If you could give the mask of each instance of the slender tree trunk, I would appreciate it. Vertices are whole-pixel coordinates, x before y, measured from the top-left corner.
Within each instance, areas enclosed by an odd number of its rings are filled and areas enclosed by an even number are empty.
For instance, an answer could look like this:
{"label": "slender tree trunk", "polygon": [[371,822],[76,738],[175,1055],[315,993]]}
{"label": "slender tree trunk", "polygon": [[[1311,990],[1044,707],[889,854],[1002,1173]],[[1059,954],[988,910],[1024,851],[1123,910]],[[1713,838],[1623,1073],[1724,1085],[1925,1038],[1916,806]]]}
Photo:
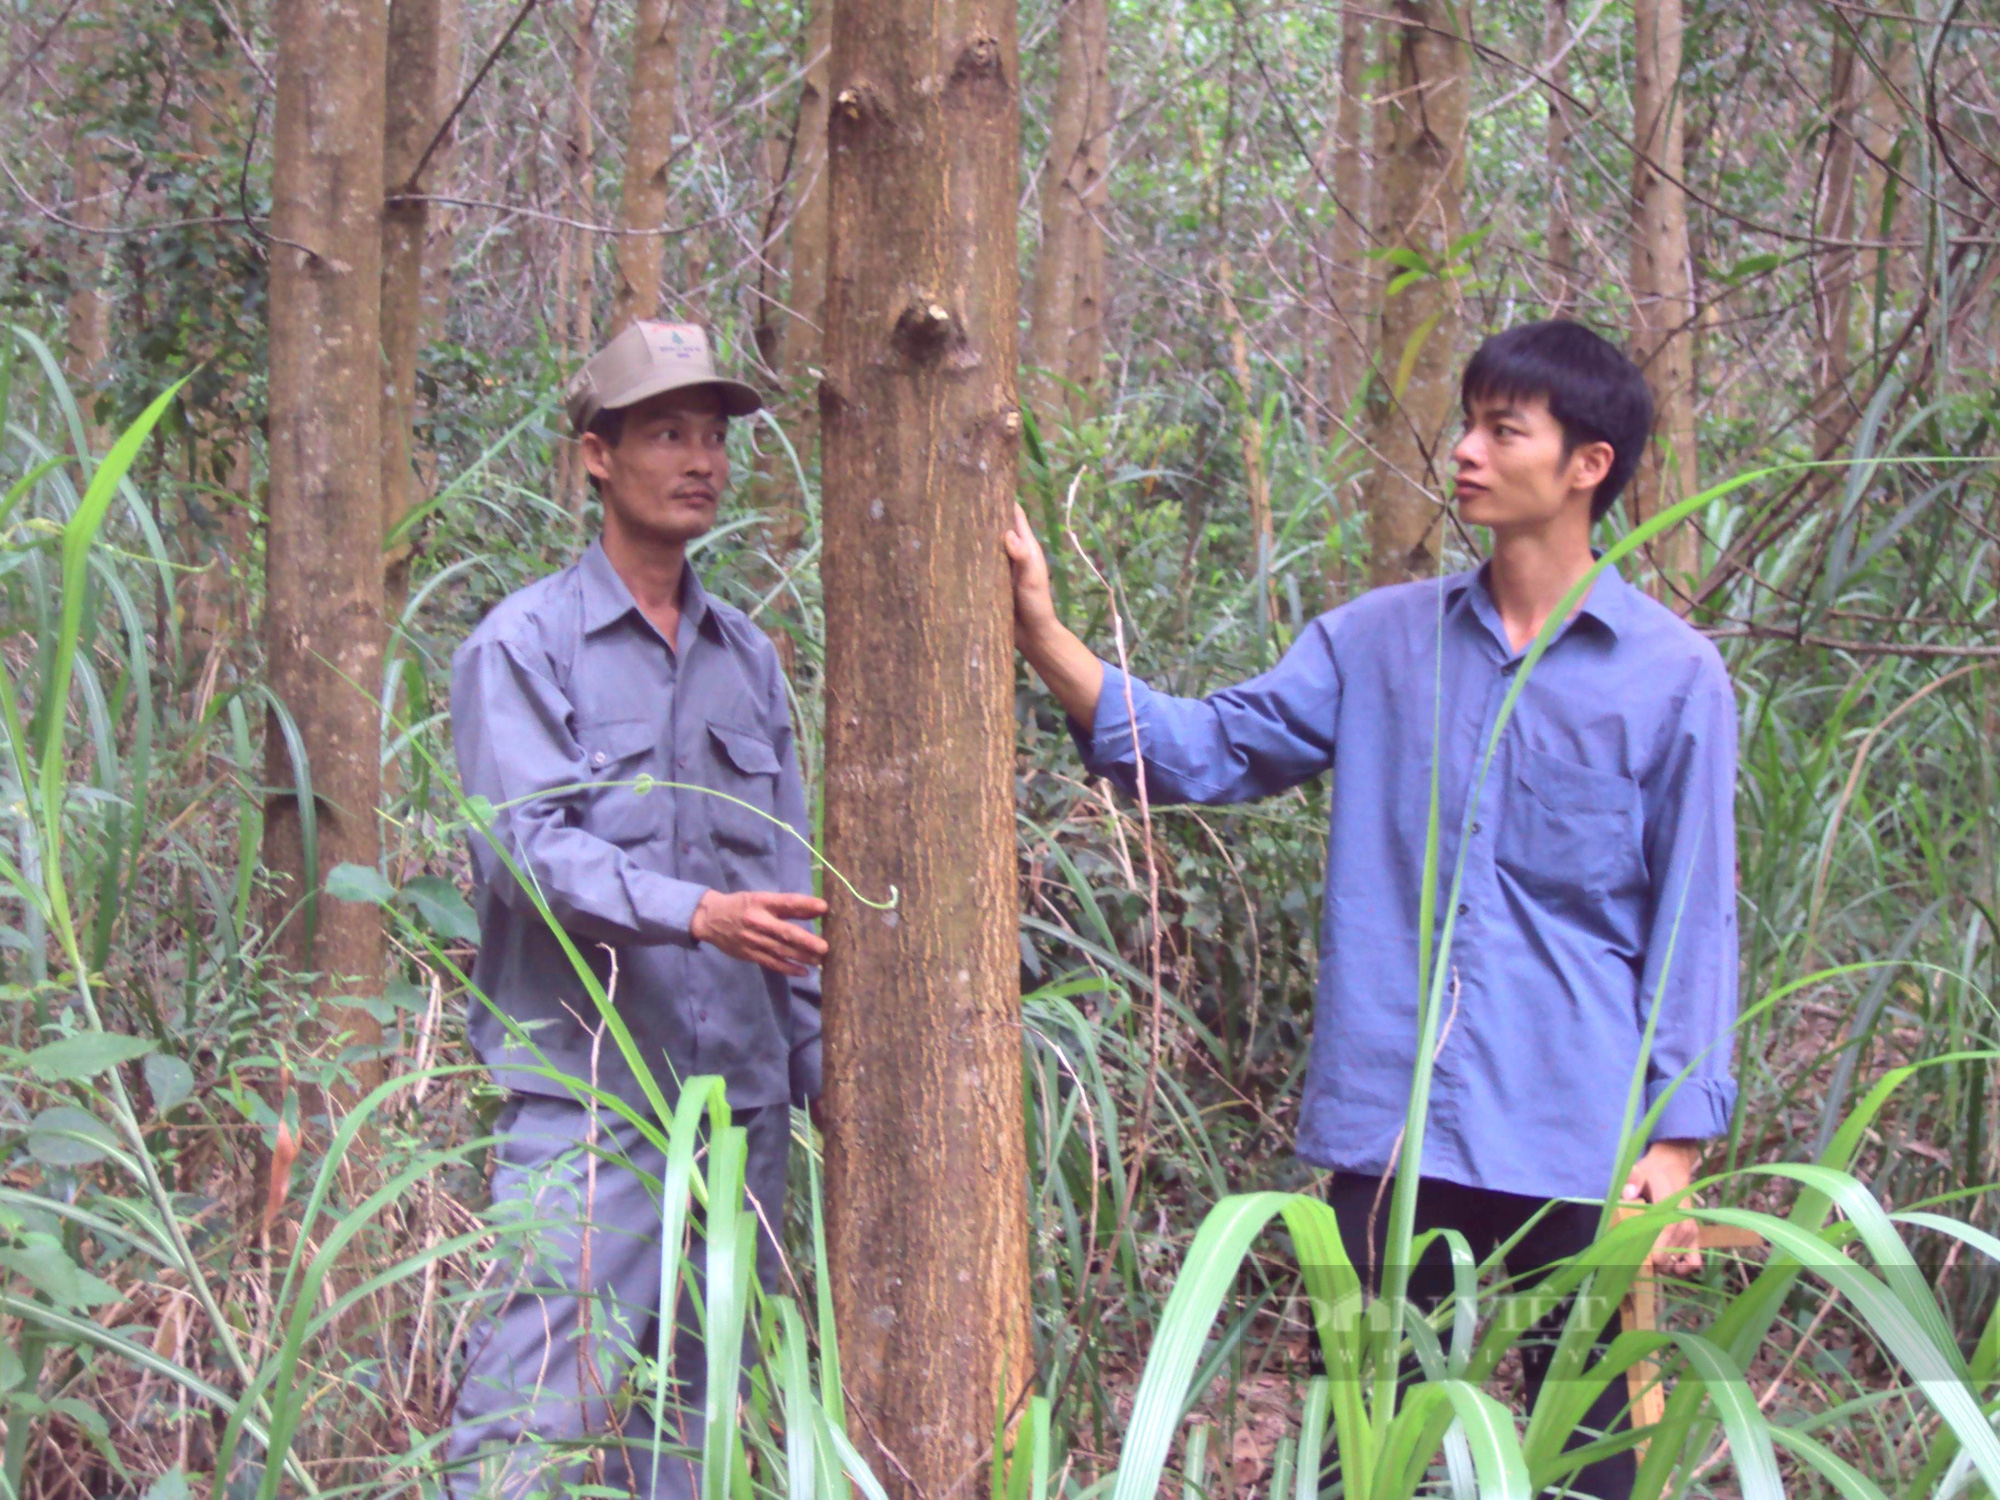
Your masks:
{"label": "slender tree trunk", "polygon": [[[190,488],[184,534],[184,555],[189,568],[176,589],[186,662],[196,670],[198,682],[211,680],[208,656],[224,648],[233,619],[248,633],[247,592],[239,583],[251,549],[251,434],[244,428],[241,381],[232,376],[220,390],[186,412]],[[187,149],[196,162],[240,159],[244,121],[238,55],[234,42],[216,35],[209,22],[193,18],[182,23],[181,38],[190,73],[186,110]],[[204,343],[189,351],[206,363],[217,351]]]}
{"label": "slender tree trunk", "polygon": [[[443,41],[441,0],[389,0],[382,176],[389,193],[411,195],[385,204],[382,219],[380,319],[383,363],[381,397],[382,529],[386,536],[410,510],[418,497],[413,458],[417,371],[422,333],[423,260],[429,231],[429,205],[420,197],[428,185],[411,179],[443,120],[439,110]],[[406,540],[388,551],[384,584],[385,610],[398,616],[407,594],[411,548]]]}
{"label": "slender tree trunk", "polygon": [[[574,225],[590,222],[594,208],[594,87],[597,64],[595,25],[600,0],[576,0],[574,11],[575,42],[570,117],[565,139],[565,217],[575,222],[565,228],[558,269],[558,341],[568,369],[578,368],[590,352],[595,300],[595,241],[590,231]],[[588,480],[577,443],[565,440],[558,453],[558,501],[573,518],[581,518],[588,491]]]}
{"label": "slender tree trunk", "polygon": [[94,83],[107,49],[102,0],[86,0],[76,21],[81,42],[76,66],[86,83],[76,103],[79,119],[70,136],[71,218],[86,230],[79,237],[75,284],[66,306],[65,373],[81,413],[85,441],[93,454],[102,454],[110,440],[95,415],[95,386],[109,351],[110,303],[103,290],[109,237],[93,232],[109,225],[109,183],[96,116],[102,106]]}
{"label": "slender tree trunk", "polygon": [[[831,0],[813,0],[805,38],[805,70],[787,160],[772,163],[774,189],[782,177],[791,216],[788,239],[789,289],[782,303],[777,298],[777,246],[766,246],[764,272],[769,292],[760,312],[760,352],[782,392],[778,416],[788,432],[800,466],[810,465],[818,440],[817,397],[797,402],[801,376],[810,377],[816,390],[821,353],[827,266],[828,190],[826,181],[827,85],[832,16]],[[790,456],[767,449],[760,471],[765,543],[779,592],[772,602],[772,636],[788,675],[794,668],[793,639],[789,624],[796,614],[786,575],[804,543],[807,519],[806,498]]]}
{"label": "slender tree trunk", "polygon": [[1081,204],[1076,269],[1065,374],[1078,392],[1071,405],[1079,417],[1094,402],[1096,389],[1102,378],[1108,291],[1105,217],[1108,207],[1110,134],[1113,115],[1109,68],[1109,0],[1073,0],[1081,11],[1085,88],[1085,129],[1076,166]]}
{"label": "slender tree trunk", "polygon": [[[1636,0],[1634,38],[1635,171],[1631,277],[1634,299],[1633,354],[1646,371],[1656,399],[1655,437],[1631,489],[1631,514],[1636,525],[1698,491],[1693,364],[1694,312],[1684,181],[1684,114],[1680,90],[1683,31],[1681,0]],[[1674,583],[1691,577],[1696,564],[1696,537],[1685,522],[1652,544],[1650,553],[1656,575],[1654,590],[1662,597],[1672,597]]]}
{"label": "slender tree trunk", "polygon": [[617,265],[618,280],[609,334],[615,334],[635,319],[651,319],[658,308],[664,243],[659,232],[664,221],[675,110],[674,99],[678,62],[678,0],[638,0],[634,26],[632,76]]}
{"label": "slender tree trunk", "polygon": [[1372,285],[1367,262],[1370,176],[1367,143],[1369,122],[1364,79],[1368,65],[1368,18],[1359,8],[1344,9],[1341,20],[1340,93],[1335,109],[1331,183],[1335,199],[1327,242],[1334,310],[1329,336],[1327,401],[1334,415],[1344,421],[1354,420],[1355,404],[1367,375],[1369,353],[1374,346]]}
{"label": "slender tree trunk", "polygon": [[1088,174],[1087,143],[1090,121],[1091,66],[1086,7],[1092,0],[1065,0],[1058,20],[1058,73],[1040,201],[1041,241],[1030,292],[1030,320],[1026,358],[1029,404],[1039,423],[1052,429],[1065,405],[1061,383],[1068,375],[1068,352],[1074,327],[1087,207]]}
{"label": "slender tree trunk", "polygon": [[1550,84],[1545,149],[1549,196],[1549,222],[1547,232],[1547,257],[1551,291],[1549,299],[1550,316],[1563,317],[1577,291],[1577,271],[1572,212],[1568,185],[1570,125],[1568,96],[1569,74],[1569,29],[1568,0],[1545,0],[1544,72]]}
{"label": "slender tree trunk", "polygon": [[1275,614],[1275,582],[1271,572],[1274,553],[1274,533],[1269,484],[1263,459],[1263,430],[1248,353],[1247,335],[1236,297],[1232,262],[1226,253],[1217,259],[1216,274],[1218,300],[1228,337],[1232,371],[1242,408],[1238,416],[1238,440],[1243,465],[1254,550],[1251,566],[1253,576],[1262,580],[1264,607]]}
{"label": "slender tree trunk", "polygon": [[1011,1410],[1031,1374],[1013,817],[1013,658],[1006,560],[996,544],[1013,507],[1021,424],[1016,405],[1018,58],[1013,0],[836,0],[831,75],[827,372],[820,392],[824,445],[827,771],[825,832],[831,860],[873,898],[899,892],[896,911],[875,911],[832,889],[826,967],[828,1252],[855,1438],[898,1500],[951,1496],[976,1488],[998,1410]]}
{"label": "slender tree trunk", "polygon": [[1858,232],[1857,169],[1859,160],[1860,96],[1857,59],[1850,27],[1844,18],[1835,16],[1828,86],[1828,121],[1818,221],[1821,235],[1832,243],[1820,251],[1815,268],[1814,296],[1817,399],[1815,405],[1815,458],[1826,459],[1836,451],[1856,415],[1850,385],[1856,251],[1848,244]]}
{"label": "slender tree trunk", "polygon": [[685,134],[690,144],[691,180],[697,185],[683,217],[690,225],[681,238],[681,295],[693,299],[697,312],[706,315],[706,299],[700,290],[709,277],[713,238],[707,220],[714,214],[717,198],[708,181],[719,155],[713,135],[719,40],[727,20],[727,0],[688,0],[687,24],[683,32],[690,53],[684,111]]}
{"label": "slender tree trunk", "polygon": [[[1368,387],[1367,424],[1375,468],[1369,490],[1370,582],[1376,586],[1434,574],[1442,538],[1441,471],[1457,394],[1453,381],[1460,308],[1454,288],[1440,275],[1427,272],[1384,299],[1377,378]],[[1458,37],[1455,10],[1443,0],[1398,0],[1384,25],[1387,71],[1378,172],[1380,246],[1413,250],[1432,271],[1444,267],[1460,234],[1468,87],[1466,49]]]}
{"label": "slender tree trunk", "polygon": [[[284,789],[311,775],[317,866],[310,869],[297,796],[277,793],[266,816],[266,862],[286,883],[276,907],[282,914],[336,863],[376,863],[380,736],[375,696],[380,691],[383,627],[380,311],[387,11],[384,0],[279,0],[271,255],[266,648],[269,684],[298,727],[308,765],[295,771],[275,714],[267,736],[267,782]],[[277,948],[286,963],[322,974],[321,996],[378,991],[384,959],[379,911],[372,904],[319,899],[284,923]],[[332,1004],[320,1013],[324,1025],[363,1046],[380,1042],[380,1027],[365,1010]],[[381,1070],[372,1063],[356,1068],[365,1087]]]}

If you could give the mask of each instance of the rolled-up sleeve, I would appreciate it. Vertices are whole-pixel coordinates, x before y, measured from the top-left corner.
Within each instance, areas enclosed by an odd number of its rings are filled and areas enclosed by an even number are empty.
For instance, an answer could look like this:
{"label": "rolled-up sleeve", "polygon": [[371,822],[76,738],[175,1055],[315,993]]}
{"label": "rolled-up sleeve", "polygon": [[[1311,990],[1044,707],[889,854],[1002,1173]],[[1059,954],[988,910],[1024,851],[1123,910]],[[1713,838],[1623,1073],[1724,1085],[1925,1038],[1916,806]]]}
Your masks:
{"label": "rolled-up sleeve", "polygon": [[1234,803],[1276,794],[1331,767],[1341,685],[1329,616],[1314,620],[1275,668],[1255,678],[1201,699],[1169,697],[1106,662],[1094,725],[1087,731],[1073,719],[1068,726],[1088,769],[1137,794],[1135,740],[1145,759],[1147,799],[1156,803]]}
{"label": "rolled-up sleeve", "polygon": [[1658,1009],[1647,1069],[1646,1107],[1664,1099],[1650,1136],[1655,1140],[1702,1139],[1726,1133],[1736,1100],[1731,1033],[1737,1013],[1739,958],[1733,805],[1736,774],[1736,717],[1732,692],[1721,662],[1705,658],[1672,731],[1673,740],[1653,783],[1645,788],[1647,865],[1651,876],[1652,906],[1640,1000],[1643,1017]]}
{"label": "rolled-up sleeve", "polygon": [[[797,837],[778,835],[777,864],[780,889],[791,894],[814,893],[814,863],[808,842],[812,832],[784,677],[773,663],[770,695],[766,712],[766,728],[777,755],[779,766],[775,811]],[[822,1068],[820,974],[816,968],[790,980],[790,1034],[789,1079],[793,1101],[801,1105],[821,1092]]]}
{"label": "rolled-up sleeve", "polygon": [[471,843],[480,876],[497,900],[522,913],[534,912],[535,902],[507,866],[508,859],[538,891],[556,920],[575,937],[616,944],[693,944],[690,923],[706,887],[646,869],[619,847],[581,827],[584,790],[590,780],[585,754],[571,731],[571,706],[550,675],[524,649],[505,640],[474,640],[454,660],[452,691],[453,730],[463,789],[493,804],[491,842],[474,836]]}

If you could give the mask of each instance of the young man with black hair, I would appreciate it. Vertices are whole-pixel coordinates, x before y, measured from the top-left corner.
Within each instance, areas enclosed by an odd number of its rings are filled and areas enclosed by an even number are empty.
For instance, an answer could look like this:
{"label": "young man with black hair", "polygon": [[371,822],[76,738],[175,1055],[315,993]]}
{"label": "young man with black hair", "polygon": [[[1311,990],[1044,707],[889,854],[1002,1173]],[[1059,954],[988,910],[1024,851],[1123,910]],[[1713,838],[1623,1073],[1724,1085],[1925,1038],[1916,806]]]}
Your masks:
{"label": "young man with black hair", "polygon": [[[1269,673],[1197,701],[1166,696],[1099,659],[1056,619],[1044,556],[1022,512],[1009,536],[1018,647],[1066,710],[1087,767],[1134,791],[1136,738],[1153,802],[1229,803],[1274,794],[1330,769],[1334,776],[1317,1007],[1297,1140],[1302,1158],[1333,1173],[1329,1191],[1350,1256],[1378,1273],[1388,1213],[1375,1211],[1384,1174],[1394,1165],[1416,1064],[1420,899],[1434,774],[1439,797],[1439,901],[1464,861],[1420,1172],[1417,1229],[1458,1229],[1481,1259],[1526,1227],[1506,1264],[1525,1275],[1590,1244],[1617,1159],[1630,1085],[1644,1057],[1643,1106],[1661,1106],[1620,1197],[1664,1201],[1688,1187],[1704,1139],[1725,1132],[1734,1103],[1730,1041],[1737,986],[1733,811],[1735,720],[1731,688],[1714,647],[1675,615],[1607,570],[1599,576],[1524,684],[1482,787],[1477,781],[1496,717],[1529,645],[1594,562],[1589,533],[1630,479],[1648,437],[1654,407],[1641,373],[1613,346],[1578,324],[1556,321],[1521,326],[1486,341],[1463,374],[1464,433],[1453,451],[1460,518],[1492,533],[1492,555],[1473,571],[1373,591],[1313,621]],[[1583,1468],[1574,1490],[1609,1500],[1629,1494],[1635,1468],[1628,1452]],[[1445,1247],[1437,1241],[1410,1272],[1411,1297],[1434,1306],[1453,1286]],[[1599,1432],[1616,1424],[1625,1392],[1617,1379],[1585,1420]],[[1692,1224],[1670,1231],[1668,1269],[1691,1268]],[[1523,1349],[1531,1395],[1548,1372],[1547,1346]]]}
{"label": "young man with black hair", "polygon": [[[686,1500],[694,1491],[706,1358],[685,1292],[676,1328],[659,1328],[662,1155],[619,1113],[587,1104],[574,1079],[646,1111],[647,1098],[525,882],[531,884],[610,994],[648,1070],[670,1102],[690,1075],[721,1075],[734,1121],[747,1132],[746,1195],[760,1220],[756,1272],[775,1291],[792,1106],[819,1091],[818,964],[826,945],[806,924],[826,909],[812,893],[805,806],[785,686],[774,647],[746,615],[707,594],[687,561],[687,545],[711,528],[728,478],[727,424],[762,404],[754,388],[717,376],[701,328],[638,321],[593,355],[567,389],[566,409],[604,513],[603,533],[574,564],[507,597],[488,614],[453,659],[452,722],[464,789],[494,805],[492,838],[471,841],[481,939],[467,1029],[475,1051],[510,1094],[496,1125],[495,1211],[545,1223],[534,1237],[507,1236],[493,1316],[472,1326],[446,1454],[452,1500],[559,1493],[581,1481],[590,1449],[603,1448],[608,1482],[650,1500]],[[637,1355],[670,1351],[677,1390],[664,1432],[652,1431],[649,1399],[618,1399]]]}

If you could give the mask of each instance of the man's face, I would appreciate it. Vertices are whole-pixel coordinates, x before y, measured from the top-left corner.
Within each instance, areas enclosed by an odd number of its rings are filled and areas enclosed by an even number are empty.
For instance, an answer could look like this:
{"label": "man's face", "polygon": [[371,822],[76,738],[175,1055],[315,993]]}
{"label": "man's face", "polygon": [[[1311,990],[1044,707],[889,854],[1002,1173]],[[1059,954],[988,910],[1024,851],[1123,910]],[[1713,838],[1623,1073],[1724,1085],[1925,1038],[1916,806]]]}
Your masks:
{"label": "man's face", "polygon": [[1609,467],[1614,452],[1608,443],[1583,443],[1565,458],[1562,429],[1543,398],[1474,399],[1465,415],[1465,432],[1451,454],[1459,469],[1455,489],[1461,517],[1466,523],[1503,530],[1538,530],[1579,512],[1587,530],[1591,495]]}
{"label": "man's face", "polygon": [[700,387],[654,396],[629,408],[615,446],[588,432],[580,440],[585,469],[598,480],[608,520],[633,534],[658,541],[683,544],[705,533],[715,522],[719,498],[728,480],[729,464],[726,446],[728,420],[716,392]]}

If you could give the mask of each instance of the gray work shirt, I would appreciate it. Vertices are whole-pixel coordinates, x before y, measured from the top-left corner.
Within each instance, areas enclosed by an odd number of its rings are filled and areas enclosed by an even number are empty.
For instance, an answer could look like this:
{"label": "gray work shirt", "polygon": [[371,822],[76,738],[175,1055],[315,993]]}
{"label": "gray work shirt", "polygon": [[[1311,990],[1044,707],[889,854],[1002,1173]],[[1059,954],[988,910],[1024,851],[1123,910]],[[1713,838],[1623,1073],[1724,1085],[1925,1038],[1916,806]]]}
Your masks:
{"label": "gray work shirt", "polygon": [[[690,1075],[721,1074],[733,1107],[752,1108],[816,1094],[820,1074],[818,975],[795,981],[692,941],[688,926],[707,889],[811,892],[811,858],[804,844],[758,812],[807,833],[806,809],[783,676],[773,646],[742,612],[708,597],[690,568],[684,575],[678,638],[671,646],[641,611],[596,541],[576,563],[509,596],[489,613],[453,658],[452,719],[463,789],[494,804],[493,843],[475,835],[472,850],[481,945],[472,977],[479,992],[528,1031],[552,1064],[589,1079],[598,1012],[553,931],[494,848],[496,843],[530,881],[602,982],[616,962],[615,1005],[669,1101]],[[524,1093],[565,1095],[563,1085],[520,1069],[537,1060],[476,994],[468,1006],[471,1044],[501,1084]],[[644,1096],[608,1032],[596,1048],[597,1083],[634,1103]],[[645,785],[641,777],[725,793]]]}

